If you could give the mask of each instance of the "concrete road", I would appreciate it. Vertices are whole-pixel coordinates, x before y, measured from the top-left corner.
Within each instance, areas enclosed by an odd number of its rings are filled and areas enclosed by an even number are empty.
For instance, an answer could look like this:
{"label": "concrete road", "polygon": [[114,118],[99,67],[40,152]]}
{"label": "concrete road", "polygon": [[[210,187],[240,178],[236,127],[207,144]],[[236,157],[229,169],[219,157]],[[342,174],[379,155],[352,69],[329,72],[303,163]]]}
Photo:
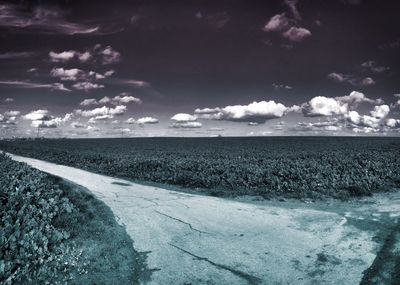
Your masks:
{"label": "concrete road", "polygon": [[127,233],[131,236],[136,250],[147,254],[148,277],[141,280],[143,284],[326,284],[359,284],[368,273],[370,278],[377,278],[388,273],[377,273],[379,264],[376,258],[377,254],[381,254],[385,238],[398,221],[400,213],[400,193],[391,193],[348,203],[334,201],[329,203],[274,202],[252,203],[190,194],[141,185],[124,180],[100,175],[74,168],[33,159],[11,155],[15,160],[25,162],[38,169],[60,177],[85,187],[112,209],[119,223],[125,225]]}

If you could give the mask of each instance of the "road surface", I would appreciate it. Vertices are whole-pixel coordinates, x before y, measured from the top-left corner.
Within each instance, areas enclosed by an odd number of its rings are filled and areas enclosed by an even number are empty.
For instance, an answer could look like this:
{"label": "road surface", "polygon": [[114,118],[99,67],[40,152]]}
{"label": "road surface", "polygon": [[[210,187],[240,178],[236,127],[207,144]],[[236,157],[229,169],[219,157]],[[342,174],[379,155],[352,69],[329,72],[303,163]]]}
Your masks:
{"label": "road surface", "polygon": [[147,268],[141,280],[143,284],[340,284],[359,284],[367,273],[374,278],[380,278],[376,272],[379,264],[376,257],[381,250],[385,236],[397,222],[400,214],[400,192],[394,193],[347,203],[339,202],[324,203],[276,202],[252,203],[190,194],[137,184],[124,180],[97,174],[70,167],[28,158],[12,155],[13,159],[24,162],[40,170],[65,179],[85,187],[112,209],[119,223],[125,225],[127,233],[133,238],[135,250],[146,254]]}

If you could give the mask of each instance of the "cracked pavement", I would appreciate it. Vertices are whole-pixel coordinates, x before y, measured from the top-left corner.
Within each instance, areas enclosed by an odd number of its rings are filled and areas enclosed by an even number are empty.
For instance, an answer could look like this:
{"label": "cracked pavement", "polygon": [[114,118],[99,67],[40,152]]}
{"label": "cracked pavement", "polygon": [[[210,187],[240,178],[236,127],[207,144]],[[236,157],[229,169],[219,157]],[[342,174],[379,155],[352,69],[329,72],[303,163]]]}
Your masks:
{"label": "cracked pavement", "polygon": [[366,270],[373,264],[383,242],[375,237],[397,224],[400,214],[400,196],[399,192],[361,200],[355,203],[334,202],[330,205],[308,204],[297,202],[280,202],[250,203],[212,197],[181,193],[151,186],[140,185],[124,180],[91,173],[83,170],[19,156],[11,155],[15,160],[25,162],[38,169],[76,183],[86,188],[111,208],[120,224],[123,224],[134,242],[134,248],[140,252],[147,253],[147,266],[151,274],[151,280],[141,280],[145,284],[359,284],[363,278]]}

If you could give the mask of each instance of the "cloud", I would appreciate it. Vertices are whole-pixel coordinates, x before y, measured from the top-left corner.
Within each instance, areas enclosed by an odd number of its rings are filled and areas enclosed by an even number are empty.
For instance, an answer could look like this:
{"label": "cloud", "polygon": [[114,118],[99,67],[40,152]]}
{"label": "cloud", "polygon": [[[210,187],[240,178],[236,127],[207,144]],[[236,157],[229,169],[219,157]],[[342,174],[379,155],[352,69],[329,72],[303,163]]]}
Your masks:
{"label": "cloud", "polygon": [[121,94],[116,96],[111,100],[115,103],[122,104],[134,103],[141,104],[142,102],[142,100],[138,98],[128,95],[128,93],[121,93]]}
{"label": "cloud", "polygon": [[390,112],[390,109],[388,105],[378,105],[380,106],[375,106],[373,110],[371,112],[371,116],[372,116],[379,119],[385,118]]}
{"label": "cloud", "polygon": [[24,59],[29,58],[36,55],[38,53],[32,52],[6,52],[8,53],[4,53],[0,54],[0,60],[3,59]]}
{"label": "cloud", "polygon": [[72,113],[68,113],[63,117],[54,117],[50,115],[48,110],[44,109],[38,109],[40,110],[32,111],[24,116],[24,119],[30,120],[32,121],[31,125],[36,128],[55,128],[59,126],[61,124],[69,121],[72,119],[73,115]]}
{"label": "cloud", "polygon": [[160,121],[156,118],[150,117],[141,117],[143,118],[139,118],[137,121],[138,124],[156,124]]}
{"label": "cloud", "polygon": [[89,34],[102,34],[106,32],[100,30],[100,26],[89,25],[71,22],[65,19],[65,15],[61,10],[42,7],[38,6],[33,9],[28,9],[28,7],[20,5],[19,6],[10,4],[0,4],[0,27],[13,28],[16,30],[29,30],[35,33],[47,34],[66,35]]}
{"label": "cloud", "polygon": [[284,37],[289,40],[295,42],[299,42],[312,35],[310,31],[306,29],[301,27],[296,27],[294,26],[282,34],[283,36]]}
{"label": "cloud", "polygon": [[91,90],[104,88],[104,85],[99,84],[90,82],[86,81],[88,82],[81,82],[75,83],[72,87],[78,90],[90,91]]}
{"label": "cloud", "polygon": [[348,110],[348,105],[333,98],[326,97],[322,96],[313,97],[309,102],[302,105],[302,110],[304,115],[312,117],[313,116],[323,116],[342,115],[346,114]]}
{"label": "cloud", "polygon": [[384,101],[380,98],[373,100],[375,99],[371,99],[365,96],[363,93],[355,91],[353,91],[348,95],[339,97],[335,97],[335,99],[342,103],[346,103],[351,105],[352,106],[356,107],[360,104],[363,103],[378,104],[382,104],[383,102]]}
{"label": "cloud", "polygon": [[116,51],[110,46],[108,46],[104,48],[100,45],[99,44],[95,46],[94,49],[101,57],[101,62],[103,65],[107,65],[112,64],[119,62],[121,58],[121,54],[117,51]]}
{"label": "cloud", "polygon": [[392,129],[396,128],[400,128],[400,119],[396,119],[390,118],[385,121],[385,126],[386,126]]}
{"label": "cloud", "polygon": [[113,83],[121,85],[126,85],[132,87],[138,88],[149,87],[150,85],[148,82],[139,80],[129,79],[117,79],[112,82]]}
{"label": "cloud", "polygon": [[213,26],[218,29],[220,29],[224,27],[230,20],[230,17],[227,12],[220,12],[222,13],[218,13],[210,15],[206,17],[206,21]]}
{"label": "cloud", "polygon": [[0,81],[0,84],[7,85],[18,88],[34,89],[39,88],[45,88],[53,90],[66,91],[71,91],[71,90],[67,88],[61,83],[55,83],[47,84],[35,83],[27,81]]}
{"label": "cloud", "polygon": [[50,60],[53,62],[66,62],[73,59],[76,55],[77,53],[78,52],[70,50],[72,51],[65,51],[58,53],[51,51],[49,53]]}
{"label": "cloud", "polygon": [[7,117],[13,117],[18,116],[22,113],[19,111],[7,111],[3,114]]}
{"label": "cloud", "polygon": [[82,106],[84,106],[97,105],[98,103],[96,99],[85,99],[79,104]]}
{"label": "cloud", "polygon": [[300,20],[301,18],[300,14],[296,6],[298,1],[299,0],[285,0],[284,2],[288,7],[293,15],[293,16],[296,20]]}
{"label": "cloud", "polygon": [[293,89],[293,87],[288,85],[283,84],[279,84],[273,83],[272,85],[275,90],[279,90],[283,89],[285,90],[289,90]]}
{"label": "cloud", "polygon": [[103,98],[99,100],[99,103],[104,104],[108,103],[112,100],[108,97],[107,96],[103,97]]}
{"label": "cloud", "polygon": [[241,105],[227,106],[223,108],[214,108],[196,109],[195,114],[202,118],[208,119],[221,120],[244,122],[250,122],[265,123],[266,120],[283,117],[289,109],[282,104],[271,100],[272,101],[266,101],[254,102],[247,105]]}
{"label": "cloud", "polygon": [[197,120],[197,118],[196,116],[185,113],[180,113],[176,114],[170,119],[176,122],[192,122]]}
{"label": "cloud", "polygon": [[4,102],[9,103],[14,102],[14,99],[9,97],[5,99],[4,98]]}
{"label": "cloud", "polygon": [[287,28],[290,24],[290,20],[287,18],[285,13],[281,13],[283,14],[279,14],[275,15],[272,17],[270,19],[265,25],[263,29],[266,32],[276,32],[281,31]]}
{"label": "cloud", "polygon": [[85,74],[82,70],[75,68],[70,69],[58,68],[53,68],[50,73],[51,76],[54,77],[61,79],[59,80],[68,81],[76,81],[79,79],[83,79],[87,76]]}
{"label": "cloud", "polygon": [[390,70],[390,68],[385,66],[379,66],[375,61],[371,60],[370,60],[361,64],[361,65],[365,70],[374,72],[375,73],[381,73]]}
{"label": "cloud", "polygon": [[75,113],[84,117],[89,117],[93,119],[92,122],[98,120],[112,119],[115,116],[123,115],[126,111],[127,107],[123,105],[119,105],[114,108],[107,107],[105,106],[91,110],[76,110]]}
{"label": "cloud", "polygon": [[331,72],[327,77],[332,81],[341,83],[344,82],[348,83],[354,86],[367,86],[372,85],[376,83],[371,77],[359,78],[355,76],[336,72]]}
{"label": "cloud", "polygon": [[178,113],[171,117],[172,122],[173,120],[174,122],[171,128],[186,129],[201,128],[202,126],[202,124],[201,123],[197,121],[197,116],[192,115],[185,113]]}
{"label": "cloud", "polygon": [[79,122],[72,122],[71,125],[72,128],[78,129],[82,129],[87,127],[86,125]]}
{"label": "cloud", "polygon": [[[80,51],[74,50],[63,51],[59,52],[51,51],[49,53],[50,61],[55,62],[61,62],[66,63],[75,60],[84,63],[90,62],[99,63],[103,65],[108,65],[116,63],[121,60],[121,54],[110,46],[103,47],[102,45],[98,44],[93,47],[87,50]],[[113,74],[109,74],[110,77]]]}
{"label": "cloud", "polygon": [[137,121],[133,118],[129,118],[124,122],[130,124],[135,124],[136,122]]}
{"label": "cloud", "polygon": [[188,121],[190,122],[177,122],[172,125],[173,128],[192,129],[195,128],[200,128],[202,127],[202,123],[196,121],[192,122]]}
{"label": "cloud", "polygon": [[32,111],[24,116],[25,119],[32,120],[32,121],[37,120],[49,120],[52,118],[49,114],[49,111],[44,109],[38,109],[40,110]]}

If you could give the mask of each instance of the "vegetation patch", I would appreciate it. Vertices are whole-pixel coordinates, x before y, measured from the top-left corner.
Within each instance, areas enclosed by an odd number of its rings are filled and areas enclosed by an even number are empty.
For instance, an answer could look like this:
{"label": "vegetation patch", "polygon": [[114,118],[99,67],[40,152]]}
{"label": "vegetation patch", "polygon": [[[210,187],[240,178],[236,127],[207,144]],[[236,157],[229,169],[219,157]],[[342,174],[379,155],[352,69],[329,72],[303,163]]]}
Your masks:
{"label": "vegetation patch", "polygon": [[24,156],[32,157],[112,176],[135,180],[183,186],[200,192],[206,189],[210,195],[218,196],[259,195],[265,197],[315,198],[330,197],[345,199],[351,197],[370,195],[376,192],[386,191],[400,186],[400,140],[396,138],[313,137],[274,137],[270,138],[149,138],[115,139],[52,139],[0,141],[0,149]]}
{"label": "vegetation patch", "polygon": [[124,284],[136,284],[140,273],[144,268],[143,258],[133,249],[132,241],[122,226],[118,225],[110,209],[84,189],[43,173],[30,167],[23,163],[15,162],[5,155],[0,153],[0,284],[63,284],[67,283],[82,284],[110,284],[118,278]]}

